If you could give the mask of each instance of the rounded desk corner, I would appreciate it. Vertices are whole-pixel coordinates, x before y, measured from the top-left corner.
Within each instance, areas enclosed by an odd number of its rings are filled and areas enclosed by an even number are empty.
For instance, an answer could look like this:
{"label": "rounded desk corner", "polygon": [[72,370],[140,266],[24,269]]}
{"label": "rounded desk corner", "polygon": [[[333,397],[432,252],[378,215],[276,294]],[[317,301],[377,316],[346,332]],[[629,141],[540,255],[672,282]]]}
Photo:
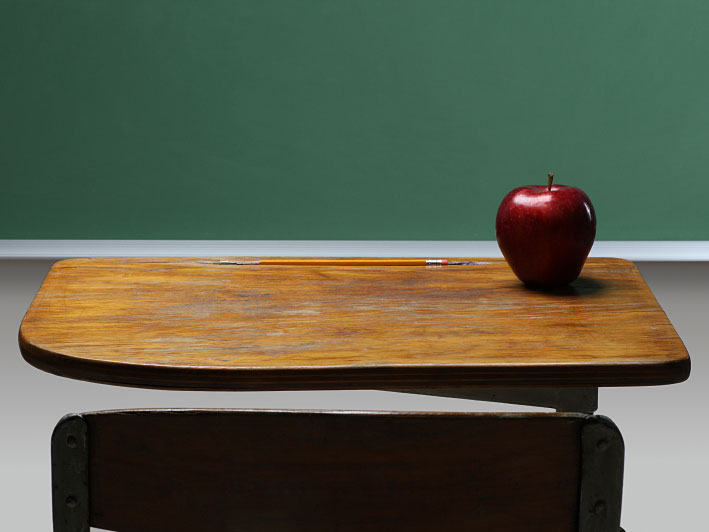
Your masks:
{"label": "rounded desk corner", "polygon": [[18,340],[20,352],[24,360],[29,364],[39,370],[62,377],[75,378],[72,372],[68,372],[64,370],[65,357],[41,347],[27,338],[21,325],[18,335]]}
{"label": "rounded desk corner", "polygon": [[632,260],[614,256],[588,256],[587,261],[591,260],[592,261],[604,262],[607,264],[613,264],[617,267],[622,267],[630,269],[634,271],[638,271],[638,268],[636,262]]}
{"label": "rounded desk corner", "polygon": [[612,259],[617,262],[621,264],[624,264],[628,266],[636,266],[636,262],[630,259],[628,259],[621,257],[613,256]]}
{"label": "rounded desk corner", "polygon": [[676,361],[675,366],[675,375],[678,379],[673,383],[680,383],[686,381],[689,377],[691,373],[691,359],[688,353],[683,359]]}
{"label": "rounded desk corner", "polygon": [[52,264],[51,269],[69,268],[74,267],[77,265],[83,264],[91,260],[90,258],[80,257],[74,257],[70,258],[65,258],[57,260]]}
{"label": "rounded desk corner", "polygon": [[678,384],[688,380],[691,372],[691,360],[688,354],[686,352],[684,357],[664,362],[656,367],[653,372],[656,376],[656,385],[669,385]]}
{"label": "rounded desk corner", "polygon": [[18,341],[20,352],[25,361],[38,369],[54,373],[46,361],[48,357],[47,351],[39,347],[30,341],[27,337],[24,330],[24,321],[20,327],[18,334]]}
{"label": "rounded desk corner", "polygon": [[685,381],[689,378],[691,370],[691,361],[689,355],[685,352],[682,358],[676,358],[652,364],[637,366],[635,367],[641,372],[638,374],[639,380],[631,383],[615,383],[611,386],[655,386],[679,384]]}

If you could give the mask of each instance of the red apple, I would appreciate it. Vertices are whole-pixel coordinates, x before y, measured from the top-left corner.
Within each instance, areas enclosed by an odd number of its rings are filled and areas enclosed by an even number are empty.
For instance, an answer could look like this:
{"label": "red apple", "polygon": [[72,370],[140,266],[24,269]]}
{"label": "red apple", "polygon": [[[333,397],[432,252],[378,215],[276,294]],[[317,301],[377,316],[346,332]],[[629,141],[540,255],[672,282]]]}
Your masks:
{"label": "red apple", "polygon": [[552,185],[553,174],[549,174],[547,186],[530,185],[514,189],[504,198],[497,213],[496,226],[497,241],[504,256],[516,276],[527,285],[549,287],[568,284],[578,277],[595,239],[596,229],[596,219],[594,209],[588,196],[580,189],[562,185]]}

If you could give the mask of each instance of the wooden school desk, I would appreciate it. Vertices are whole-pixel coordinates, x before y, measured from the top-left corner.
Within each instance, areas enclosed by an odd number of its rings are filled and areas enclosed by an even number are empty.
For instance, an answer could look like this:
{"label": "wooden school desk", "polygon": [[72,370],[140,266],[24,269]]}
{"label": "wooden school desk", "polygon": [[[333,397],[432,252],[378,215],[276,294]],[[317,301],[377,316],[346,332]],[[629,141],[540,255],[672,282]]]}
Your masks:
{"label": "wooden school desk", "polygon": [[598,387],[658,385],[681,382],[689,376],[690,362],[687,351],[633,263],[617,259],[589,259],[579,279],[568,287],[547,291],[524,288],[501,259],[453,259],[463,264],[424,266],[365,264],[240,264],[241,259],[219,258],[104,258],[64,260],[53,266],[22,322],[19,339],[22,355],[34,366],[60,376],[126,386],[192,390],[314,390],[373,389],[488,400],[551,407],[565,413],[590,414],[596,410]]}

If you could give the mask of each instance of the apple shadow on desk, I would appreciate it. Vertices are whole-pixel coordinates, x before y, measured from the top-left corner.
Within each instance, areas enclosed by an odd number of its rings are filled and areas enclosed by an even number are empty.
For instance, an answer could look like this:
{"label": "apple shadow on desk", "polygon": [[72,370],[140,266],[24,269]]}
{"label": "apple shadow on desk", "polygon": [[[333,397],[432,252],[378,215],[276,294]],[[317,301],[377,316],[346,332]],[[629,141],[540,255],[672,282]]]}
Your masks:
{"label": "apple shadow on desk", "polygon": [[607,288],[607,284],[600,280],[588,277],[581,276],[568,285],[549,287],[519,283],[518,287],[522,290],[529,290],[538,293],[559,296],[577,297],[584,296],[590,296],[599,294]]}

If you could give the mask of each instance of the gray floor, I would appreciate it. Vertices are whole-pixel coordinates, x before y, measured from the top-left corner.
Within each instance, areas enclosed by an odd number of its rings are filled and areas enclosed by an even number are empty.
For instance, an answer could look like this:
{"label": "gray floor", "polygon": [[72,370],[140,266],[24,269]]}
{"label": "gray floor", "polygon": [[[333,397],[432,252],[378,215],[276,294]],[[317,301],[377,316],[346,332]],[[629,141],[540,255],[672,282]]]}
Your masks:
{"label": "gray floor", "polygon": [[[370,391],[336,392],[209,393],[144,390],[107,386],[64,379],[36,370],[22,360],[17,347],[17,332],[21,319],[50,265],[48,261],[0,260],[0,411],[4,425],[1,438],[0,531],[46,531],[51,529],[49,461],[49,438],[54,424],[65,413],[100,409],[142,407],[251,407],[466,411],[471,410],[502,411],[529,409],[457,400]],[[704,512],[706,480],[709,476],[709,425],[702,401],[709,399],[709,380],[706,319],[709,297],[709,263],[640,263],[640,269],[688,348],[693,360],[693,373],[688,382],[678,385],[648,388],[602,389],[599,395],[600,412],[612,418],[623,433],[626,444],[626,469],[624,493],[623,524],[628,532],[705,531],[707,526]]]}

